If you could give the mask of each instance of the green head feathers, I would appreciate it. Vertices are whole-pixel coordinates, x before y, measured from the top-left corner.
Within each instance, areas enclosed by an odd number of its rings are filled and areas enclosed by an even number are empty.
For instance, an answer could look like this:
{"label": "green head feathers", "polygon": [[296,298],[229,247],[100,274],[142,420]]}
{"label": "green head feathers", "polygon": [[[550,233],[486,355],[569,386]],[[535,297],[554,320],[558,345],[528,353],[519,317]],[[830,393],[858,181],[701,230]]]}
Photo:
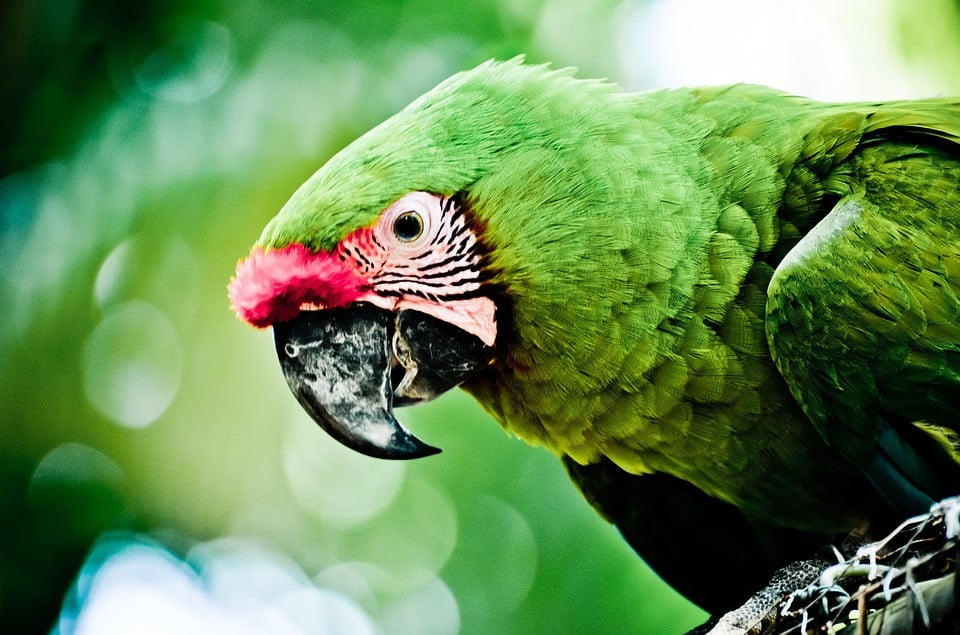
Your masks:
{"label": "green head feathers", "polygon": [[[551,70],[544,66],[523,65],[521,57],[505,62],[491,61],[451,77],[335,155],[297,190],[275,219],[265,229],[258,243],[267,248],[278,248],[297,241],[315,250],[330,250],[350,231],[371,224],[387,205],[410,191],[420,190],[449,195],[465,191],[485,176],[507,177],[521,184],[524,178],[514,170],[531,152],[553,154],[552,164],[567,150],[579,153],[582,138],[601,126],[602,114],[622,98],[602,82],[573,79],[573,69]],[[510,166],[511,174],[505,174],[502,168]]]}

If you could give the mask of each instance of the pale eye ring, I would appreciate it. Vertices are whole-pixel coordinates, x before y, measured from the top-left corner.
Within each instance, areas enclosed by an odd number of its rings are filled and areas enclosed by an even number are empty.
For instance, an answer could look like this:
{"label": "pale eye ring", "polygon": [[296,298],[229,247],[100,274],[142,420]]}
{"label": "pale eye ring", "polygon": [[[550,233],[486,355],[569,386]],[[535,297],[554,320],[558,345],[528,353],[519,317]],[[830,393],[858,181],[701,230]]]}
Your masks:
{"label": "pale eye ring", "polygon": [[402,242],[409,243],[417,240],[423,234],[424,228],[424,220],[418,212],[412,211],[405,211],[397,216],[393,222],[392,228],[394,236]]}

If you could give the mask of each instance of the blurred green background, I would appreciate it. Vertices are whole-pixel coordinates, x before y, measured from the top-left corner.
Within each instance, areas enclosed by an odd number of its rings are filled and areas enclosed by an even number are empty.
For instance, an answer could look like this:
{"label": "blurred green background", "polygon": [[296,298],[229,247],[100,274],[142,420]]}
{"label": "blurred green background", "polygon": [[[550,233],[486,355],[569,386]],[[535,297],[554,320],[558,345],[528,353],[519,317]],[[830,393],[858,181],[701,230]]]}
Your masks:
{"label": "blurred green background", "polygon": [[22,633],[672,633],[695,626],[706,616],[657,580],[577,494],[555,458],[507,436],[461,393],[401,415],[422,438],[445,449],[443,455],[408,464],[376,461],[342,450],[301,412],[279,374],[270,334],[244,327],[228,309],[225,287],[236,263],[289,194],[332,153],[448,75],[487,59],[525,53],[531,61],[580,66],[582,76],[605,76],[631,89],[750,80],[825,99],[879,99],[960,93],[960,21],[955,0],[739,1],[681,0],[476,0],[470,4],[423,0],[229,2],[213,0],[7,0],[0,10],[0,469],[0,631]]}

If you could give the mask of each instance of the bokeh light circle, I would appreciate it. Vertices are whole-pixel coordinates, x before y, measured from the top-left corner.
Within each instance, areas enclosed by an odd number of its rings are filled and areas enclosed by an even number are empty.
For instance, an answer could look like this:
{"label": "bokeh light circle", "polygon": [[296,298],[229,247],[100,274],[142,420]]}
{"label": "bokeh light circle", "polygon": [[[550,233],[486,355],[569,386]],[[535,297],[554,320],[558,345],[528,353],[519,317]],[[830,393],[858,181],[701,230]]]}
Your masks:
{"label": "bokeh light circle", "polygon": [[[538,547],[536,539],[527,521],[517,510],[504,500],[490,496],[484,496],[466,510],[460,527],[463,534],[458,545],[459,558],[476,563],[474,582],[457,589],[458,595],[467,607],[465,612],[487,614],[493,611],[508,614],[518,608],[527,598],[533,584],[538,562]],[[477,553],[478,546],[482,546],[482,553]],[[489,530],[495,526],[495,533]]]}
{"label": "bokeh light circle", "polygon": [[295,499],[306,512],[325,523],[341,528],[345,528],[365,522],[379,514],[393,502],[404,483],[405,468],[404,463],[372,459],[342,446],[324,433],[305,415],[299,417],[290,425],[283,447],[283,465],[290,489]]}
{"label": "bokeh light circle", "polygon": [[426,479],[409,475],[394,503],[373,522],[355,528],[344,536],[339,554],[342,559],[373,562],[395,576],[394,588],[397,593],[421,586],[434,577],[447,563],[457,543],[457,517],[453,503],[445,493]]}
{"label": "bokeh light circle", "polygon": [[103,318],[86,340],[83,350],[83,386],[91,405],[112,421],[125,427],[140,428],[147,426],[161,416],[173,400],[179,387],[182,371],[182,351],[178,335],[168,318],[157,308],[146,302],[134,301],[119,306]]}
{"label": "bokeh light circle", "polygon": [[117,487],[123,482],[123,471],[115,461],[99,450],[80,443],[70,442],[59,445],[48,452],[39,462],[33,473],[30,484],[31,493],[37,488],[52,484],[98,484],[110,487]]}
{"label": "bokeh light circle", "polygon": [[232,33],[224,26],[211,21],[184,21],[177,30],[172,38],[150,54],[134,72],[136,83],[144,93],[156,98],[185,103],[195,102],[210,96],[223,87],[233,69],[236,52]]}
{"label": "bokeh light circle", "polygon": [[181,236],[168,236],[161,239],[148,235],[136,235],[128,238],[119,243],[102,262],[94,283],[94,299],[101,310],[108,311],[114,306],[133,300],[144,300],[162,308],[173,323],[181,327],[189,324],[197,309],[200,300],[199,263],[194,251]]}
{"label": "bokeh light circle", "polygon": [[410,633],[416,633],[420,635],[455,635],[460,632],[460,613],[457,601],[449,587],[438,577],[432,577],[429,582],[389,607],[378,620],[385,635],[406,635]]}

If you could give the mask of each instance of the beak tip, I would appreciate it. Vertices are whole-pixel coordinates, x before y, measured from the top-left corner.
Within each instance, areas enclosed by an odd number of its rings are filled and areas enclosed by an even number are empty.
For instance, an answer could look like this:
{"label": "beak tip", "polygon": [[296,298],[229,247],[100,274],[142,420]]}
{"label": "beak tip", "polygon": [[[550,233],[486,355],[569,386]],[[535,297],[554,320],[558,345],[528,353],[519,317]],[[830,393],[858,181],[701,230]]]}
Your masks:
{"label": "beak tip", "polygon": [[417,458],[423,458],[439,454],[442,452],[442,449],[432,446],[424,444],[422,452]]}
{"label": "beak tip", "polygon": [[390,457],[403,460],[408,459],[419,459],[435,455],[441,453],[442,449],[425,444],[422,444],[416,451],[407,453],[401,456]]}
{"label": "beak tip", "polygon": [[392,424],[389,429],[380,429],[381,434],[356,434],[356,432],[348,437],[335,437],[339,442],[356,451],[371,457],[392,460],[409,460],[422,458],[440,453],[441,449],[425,443],[407,430],[391,416]]}

